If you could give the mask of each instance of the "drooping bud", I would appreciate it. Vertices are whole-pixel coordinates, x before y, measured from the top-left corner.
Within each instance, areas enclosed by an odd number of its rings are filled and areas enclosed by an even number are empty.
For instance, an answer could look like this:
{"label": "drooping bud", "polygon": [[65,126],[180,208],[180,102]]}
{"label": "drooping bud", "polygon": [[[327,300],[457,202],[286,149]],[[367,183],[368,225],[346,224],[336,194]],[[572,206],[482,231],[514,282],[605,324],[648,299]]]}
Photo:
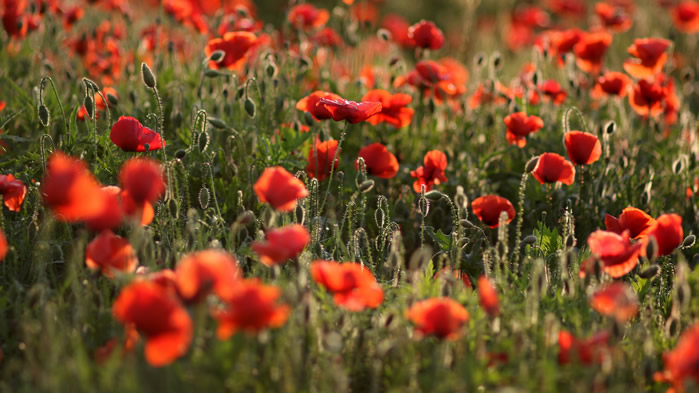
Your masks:
{"label": "drooping bud", "polygon": [[156,87],[156,79],[152,71],[148,65],[144,62],[142,62],[141,69],[142,79],[145,85],[150,88],[152,89]]}
{"label": "drooping bud", "polygon": [[225,56],[225,52],[222,50],[217,50],[213,52],[209,58],[211,60],[217,63],[221,62],[224,58]]}
{"label": "drooping bud", "polygon": [[44,127],[48,127],[50,122],[50,114],[46,106],[42,104],[38,106],[38,116],[41,123]]}
{"label": "drooping bud", "polygon": [[256,106],[254,102],[248,96],[245,100],[244,105],[245,110],[250,117],[254,119],[256,112]]}
{"label": "drooping bud", "polygon": [[538,163],[539,157],[537,156],[532,158],[526,163],[525,168],[525,172],[529,173],[533,171],[536,167]]}

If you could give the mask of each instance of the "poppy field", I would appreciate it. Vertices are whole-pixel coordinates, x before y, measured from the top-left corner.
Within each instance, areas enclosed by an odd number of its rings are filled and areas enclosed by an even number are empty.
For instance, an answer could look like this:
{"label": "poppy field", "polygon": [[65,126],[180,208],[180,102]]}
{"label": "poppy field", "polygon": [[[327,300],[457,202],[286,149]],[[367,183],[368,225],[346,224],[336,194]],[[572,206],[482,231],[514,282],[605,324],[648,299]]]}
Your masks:
{"label": "poppy field", "polygon": [[441,0],[418,2],[383,0],[290,1],[282,0],[0,0],[0,392],[581,392],[699,392],[699,247],[695,240],[699,215],[699,83],[699,0]]}

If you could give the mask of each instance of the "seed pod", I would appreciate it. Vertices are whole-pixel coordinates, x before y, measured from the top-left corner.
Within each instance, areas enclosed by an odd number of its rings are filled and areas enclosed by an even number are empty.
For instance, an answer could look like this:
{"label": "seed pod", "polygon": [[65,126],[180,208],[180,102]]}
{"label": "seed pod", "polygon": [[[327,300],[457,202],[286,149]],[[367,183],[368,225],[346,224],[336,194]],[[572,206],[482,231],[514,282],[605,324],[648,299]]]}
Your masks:
{"label": "seed pod", "polygon": [[695,235],[691,234],[693,235],[688,235],[684,240],[681,246],[681,248],[688,248],[692,247],[695,243],[696,238]]}
{"label": "seed pod", "polygon": [[90,119],[94,119],[94,101],[92,96],[90,95],[86,95],[84,99],[84,103],[83,104]]}
{"label": "seed pod", "polygon": [[645,279],[649,279],[655,277],[658,273],[660,271],[660,267],[656,264],[653,264],[639,273],[638,276]]}
{"label": "seed pod", "polygon": [[144,62],[142,62],[141,69],[142,79],[143,81],[146,86],[152,89],[156,87],[156,79],[149,66]]}
{"label": "seed pod", "polygon": [[222,50],[217,50],[213,52],[209,58],[211,60],[217,63],[221,62],[224,58],[225,56],[225,52]]}
{"label": "seed pod", "polygon": [[38,106],[38,115],[40,122],[44,127],[48,127],[50,122],[50,114],[46,106],[42,104]]}
{"label": "seed pod", "polygon": [[538,161],[539,157],[538,156],[531,158],[525,165],[525,172],[530,173],[535,169],[538,163]]}
{"label": "seed pod", "polygon": [[256,106],[254,102],[249,97],[245,99],[244,106],[245,110],[250,117],[254,119],[256,112]]}

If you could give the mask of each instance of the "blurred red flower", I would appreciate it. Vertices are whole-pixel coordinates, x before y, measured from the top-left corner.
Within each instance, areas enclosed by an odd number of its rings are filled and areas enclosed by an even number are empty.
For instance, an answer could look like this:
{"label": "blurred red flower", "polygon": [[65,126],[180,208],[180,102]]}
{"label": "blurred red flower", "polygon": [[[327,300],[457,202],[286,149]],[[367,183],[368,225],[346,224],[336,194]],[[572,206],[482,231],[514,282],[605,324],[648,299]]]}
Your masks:
{"label": "blurred red flower", "polygon": [[222,50],[225,54],[222,60],[218,62],[211,60],[209,62],[209,68],[214,69],[218,69],[225,68],[231,70],[240,70],[242,67],[250,51],[258,42],[257,36],[253,33],[245,31],[238,31],[234,32],[228,32],[224,34],[222,38],[215,38],[210,40],[205,48],[206,57],[210,57],[212,53],[218,50]]}
{"label": "blurred red flower", "polygon": [[576,165],[588,165],[598,161],[602,153],[602,148],[601,143],[596,135],[589,133],[575,130],[567,132],[564,136],[564,141],[569,159]]}
{"label": "blurred red flower", "polygon": [[424,159],[424,165],[419,167],[415,170],[410,172],[411,176],[417,179],[413,184],[413,188],[417,193],[421,192],[421,186],[424,185],[426,191],[431,191],[434,185],[438,185],[448,180],[445,175],[445,171],[447,166],[447,158],[445,154],[438,150],[433,150],[426,153]]}
{"label": "blurred red flower", "polygon": [[584,33],[578,43],[574,46],[574,50],[576,57],[576,65],[583,71],[589,73],[599,73],[602,67],[602,59],[612,41],[612,35],[605,31],[600,31],[598,32]]}
{"label": "blurred red flower", "polygon": [[387,91],[380,89],[368,91],[362,98],[362,102],[381,102],[381,111],[367,119],[367,122],[373,125],[377,125],[383,122],[390,124],[396,128],[403,128],[411,123],[415,110],[406,106],[412,102],[412,96],[406,94],[398,93],[392,95]]}
{"label": "blurred red flower", "polygon": [[442,32],[433,22],[423,20],[409,27],[408,33],[408,37],[412,42],[414,46],[427,49],[438,50],[444,45],[445,40]]}
{"label": "blurred red flower", "polygon": [[468,311],[460,304],[451,298],[443,297],[437,297],[424,300],[416,303],[409,308],[406,312],[406,318],[413,322],[416,326],[416,331],[419,336],[428,335],[433,335],[441,339],[456,340],[458,337],[463,325],[467,323],[470,317]]}
{"label": "blurred red flower", "polygon": [[601,287],[594,292],[590,299],[590,303],[593,309],[601,314],[614,317],[618,322],[623,323],[633,318],[638,312],[639,307],[637,295],[632,288],[627,284],[618,281],[614,281]]}
{"label": "blurred red flower", "polygon": [[533,177],[542,184],[560,182],[567,185],[572,185],[575,179],[575,169],[572,163],[568,161],[563,157],[555,153],[544,153],[539,156],[535,168],[532,173]]}
{"label": "blurred red flower", "polygon": [[309,29],[321,27],[325,25],[328,21],[330,16],[328,11],[324,9],[319,9],[311,4],[306,3],[297,5],[291,8],[287,16],[287,19],[290,24],[297,28],[308,30]]}
{"label": "blurred red flower", "polygon": [[638,239],[646,237],[655,223],[655,220],[649,215],[640,209],[633,207],[628,207],[623,209],[621,214],[616,218],[608,214],[605,215],[605,225],[607,230],[621,235],[623,232],[628,230],[631,238]]}
{"label": "blurred red flower", "polygon": [[95,270],[100,269],[105,276],[112,278],[115,276],[115,272],[127,273],[131,273],[135,271],[138,264],[138,260],[134,250],[127,240],[116,235],[110,230],[104,230],[87,245],[85,262],[89,269]]}
{"label": "blurred red flower", "polygon": [[40,189],[44,204],[52,210],[59,220],[69,222],[74,222],[88,219],[93,217],[101,212],[105,204],[100,185],[87,168],[84,161],[70,157],[59,151],[55,151],[49,158],[46,171],[41,183]]}
{"label": "blurred red flower", "polygon": [[318,106],[322,106],[330,113],[333,120],[336,121],[340,121],[347,120],[349,123],[354,124],[364,121],[373,116],[381,111],[382,107],[381,102],[363,102],[359,103],[343,99],[333,99],[321,98],[316,105]]}
{"label": "blurred red flower", "polygon": [[631,28],[633,22],[632,19],[625,11],[622,7],[616,7],[604,2],[598,2],[595,6],[595,13],[600,19],[604,27],[616,33],[621,33],[627,31]]}
{"label": "blurred red flower", "polygon": [[189,315],[176,298],[172,297],[163,287],[153,282],[145,280],[137,280],[123,288],[113,305],[112,311],[115,319],[126,325],[132,325],[146,338],[145,351],[145,357],[150,366],[159,367],[168,365],[186,353],[190,344],[192,336],[192,321]]}
{"label": "blurred red flower", "polygon": [[496,290],[491,281],[485,276],[480,276],[478,280],[477,287],[479,298],[480,303],[484,310],[489,316],[494,317],[498,315],[500,310],[499,301]]}
{"label": "blurred red flower", "polygon": [[699,384],[699,351],[696,350],[699,345],[699,323],[695,323],[682,334],[674,349],[664,354],[663,357],[665,367],[665,371],[655,373],[654,380],[658,382],[664,382],[672,384],[674,388],[668,390],[668,393],[675,393],[684,392],[685,382],[692,381],[696,384]]}
{"label": "blurred red flower", "polygon": [[401,46],[405,47],[412,46],[412,43],[408,33],[410,26],[408,22],[401,16],[396,14],[388,14],[383,18],[382,27],[390,32],[393,41]]}
{"label": "blurred red flower", "polygon": [[267,328],[274,328],[282,326],[288,318],[290,311],[289,305],[278,305],[278,300],[281,295],[281,291],[277,286],[263,285],[259,279],[245,279],[237,282],[231,288],[231,294],[225,301],[228,307],[214,312],[214,318],[218,321],[217,336],[221,341],[227,339],[240,330],[249,333],[256,333]]}
{"label": "blurred red flower", "polygon": [[9,244],[5,235],[3,231],[0,228],[0,261],[4,260],[9,250]]}
{"label": "blurred red flower", "polygon": [[161,164],[154,160],[146,158],[132,158],[124,163],[119,173],[119,180],[123,190],[121,195],[123,208],[126,215],[140,218],[141,224],[146,225],[152,221],[154,214],[152,203],[156,201],[164,192],[166,186]]}
{"label": "blurred red flower", "polygon": [[585,365],[590,365],[594,363],[601,363],[606,352],[609,352],[609,333],[605,332],[600,332],[589,338],[585,339],[578,339],[569,332],[565,330],[560,330],[558,338],[559,349],[558,360],[559,364],[563,365],[569,363],[575,359],[579,362]]}
{"label": "blurred red flower", "polygon": [[326,288],[329,292],[333,293],[333,299],[337,305],[350,311],[358,312],[368,308],[375,308],[379,306],[383,300],[384,296],[383,290],[374,277],[370,270],[358,263],[350,262],[340,263],[333,261],[317,260],[311,263],[311,274],[314,281],[318,284]]}
{"label": "blurred red flower", "polygon": [[559,83],[553,80],[546,80],[539,88],[546,98],[550,99],[555,105],[559,105],[563,103],[567,96],[567,92],[563,89]]}
{"label": "blurred red flower", "polygon": [[607,72],[598,77],[594,89],[592,93],[594,97],[600,97],[604,95],[612,95],[620,97],[625,97],[631,84],[631,79],[623,73],[617,72]]}
{"label": "blurred red flower", "polygon": [[2,195],[5,206],[11,211],[19,212],[20,210],[27,192],[27,188],[21,181],[16,179],[11,173],[7,175],[0,175],[0,195]]}
{"label": "blurred red flower", "polygon": [[322,142],[317,138],[314,145],[308,152],[306,171],[309,177],[316,178],[321,181],[327,178],[330,174],[331,170],[331,166],[336,169],[339,165],[339,142],[336,140],[330,140]]}
{"label": "blurred red flower", "polygon": [[[374,143],[365,147],[360,150],[358,156],[364,159],[366,167],[367,173],[382,178],[389,179],[395,177],[399,168],[398,162],[395,156],[383,145],[379,143]],[[357,162],[355,162],[355,169],[359,168]]]}
{"label": "blurred red flower", "polygon": [[690,34],[699,32],[699,1],[686,0],[676,5],[671,11],[672,18],[677,29],[682,32]]}
{"label": "blurred red flower", "polygon": [[506,133],[506,139],[510,145],[516,144],[520,148],[526,146],[526,138],[528,135],[536,132],[544,126],[543,120],[539,117],[534,115],[527,116],[526,112],[516,112],[505,117],[504,122],[507,128]]}
{"label": "blurred red flower", "polygon": [[624,61],[623,67],[626,72],[632,76],[638,78],[650,78],[661,72],[667,60],[667,55],[666,50],[671,46],[672,42],[668,40],[660,38],[645,38],[641,39],[635,39],[633,44],[627,50],[630,55],[635,58]]}
{"label": "blurred red flower", "polygon": [[278,166],[265,169],[253,188],[259,200],[263,203],[269,203],[274,209],[285,212],[290,211],[296,208],[298,199],[304,198],[309,195],[304,183],[282,167]]}
{"label": "blurred red flower", "polygon": [[238,268],[235,258],[223,250],[209,249],[188,254],[179,261],[175,270],[175,277],[178,295],[187,303],[195,303],[203,300],[208,294],[212,292],[221,299],[226,300],[231,297],[238,280],[242,279],[242,271]]}
{"label": "blurred red flower", "polygon": [[472,201],[471,206],[475,215],[485,224],[492,228],[498,227],[501,213],[506,211],[507,217],[506,222],[508,223],[512,221],[516,213],[514,208],[511,202],[505,198],[495,195],[484,195]]}
{"label": "blurred red flower", "polygon": [[112,127],[110,134],[110,140],[124,151],[131,152],[142,152],[162,149],[166,144],[162,141],[161,135],[150,129],[144,126],[135,118],[128,116],[121,116],[118,120]]}
{"label": "blurred red flower", "polygon": [[102,210],[94,216],[86,220],[85,222],[89,229],[95,232],[100,232],[107,229],[113,230],[120,226],[123,220],[123,209],[121,199],[121,189],[116,186],[106,186],[101,189],[103,194],[104,202]]}
{"label": "blurred red flower", "polygon": [[278,229],[270,229],[265,234],[265,241],[257,241],[252,243],[252,248],[259,256],[260,262],[268,266],[276,265],[298,256],[309,243],[311,239],[309,233],[303,225],[296,224],[292,224]]}
{"label": "blurred red flower", "polygon": [[684,239],[684,234],[682,226],[682,217],[676,214],[663,214],[657,218],[651,228],[648,229],[648,237],[652,237],[656,239],[658,247],[658,255],[661,256],[670,255],[677,247],[681,245]]}
{"label": "blurred red flower", "polygon": [[589,235],[587,242],[591,252],[599,258],[603,264],[603,271],[615,278],[622,277],[632,270],[638,263],[638,259],[643,251],[644,242],[638,242],[631,245],[629,231],[624,231],[621,235],[611,232],[598,230]]}

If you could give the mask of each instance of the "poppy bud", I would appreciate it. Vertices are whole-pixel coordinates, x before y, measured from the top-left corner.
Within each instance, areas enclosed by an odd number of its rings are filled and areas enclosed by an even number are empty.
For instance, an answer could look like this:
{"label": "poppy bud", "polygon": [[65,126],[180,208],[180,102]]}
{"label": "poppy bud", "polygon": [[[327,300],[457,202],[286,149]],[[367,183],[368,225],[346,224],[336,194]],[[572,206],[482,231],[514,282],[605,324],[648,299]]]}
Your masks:
{"label": "poppy bud", "polygon": [[690,300],[690,290],[687,284],[682,284],[677,287],[677,302],[679,307],[682,308],[686,305],[687,305],[688,300]]}
{"label": "poppy bud", "polygon": [[176,199],[172,199],[168,202],[167,206],[170,214],[174,217],[178,217],[179,209],[179,204],[177,200]]}
{"label": "poppy bud", "polygon": [[638,276],[645,279],[649,279],[655,277],[658,273],[660,269],[658,265],[654,264],[653,264],[639,273]]}
{"label": "poppy bud", "polygon": [[694,78],[694,73],[692,69],[688,67],[684,69],[684,70],[681,77],[683,81],[688,82],[692,81]]}
{"label": "poppy bud", "polygon": [[525,168],[525,172],[529,173],[533,171],[536,167],[538,162],[539,157],[537,156],[532,158],[526,163]]}
{"label": "poppy bud", "polygon": [[536,71],[532,76],[532,82],[535,86],[538,85],[538,82],[541,78],[540,74],[541,75],[540,71]]}
{"label": "poppy bud", "polygon": [[207,119],[209,123],[210,124],[216,128],[223,129],[227,128],[227,125],[220,119],[212,117],[207,117]]}
{"label": "poppy bud", "polygon": [[485,59],[486,57],[484,53],[480,52],[474,57],[474,62],[477,68],[481,67],[485,61]]}
{"label": "poppy bud", "polygon": [[202,210],[206,210],[208,207],[210,199],[210,193],[207,187],[202,187],[199,192],[198,197],[199,203]]}
{"label": "poppy bud", "polygon": [[400,60],[398,57],[392,57],[389,62],[389,66],[391,67],[397,64]]}
{"label": "poppy bud", "polygon": [[204,76],[208,78],[215,78],[221,76],[225,76],[226,74],[213,69],[206,69],[204,72]]}
{"label": "poppy bud", "polygon": [[199,148],[202,153],[205,152],[209,144],[209,137],[207,132],[203,132],[199,135],[198,142]]}
{"label": "poppy bud", "polygon": [[360,184],[359,189],[360,192],[363,193],[369,192],[374,186],[375,183],[374,180],[369,179],[371,180],[367,180]]}
{"label": "poppy bud", "polygon": [[225,56],[225,52],[222,50],[216,50],[210,55],[209,59],[217,63],[221,62],[224,58]]}
{"label": "poppy bud", "polygon": [[242,226],[245,226],[254,221],[255,217],[252,211],[246,211],[242,213],[241,213],[236,219],[235,223]]}
{"label": "poppy bud", "polygon": [[609,121],[604,127],[606,134],[611,135],[616,131],[616,123],[613,121]]}
{"label": "poppy bud", "polygon": [[494,52],[491,56],[493,68],[497,70],[501,67],[502,63],[502,60],[501,56],[499,52]]}
{"label": "poppy bud", "polygon": [[693,255],[692,262],[691,262],[693,267],[699,265],[699,253],[697,253]]}
{"label": "poppy bud", "polygon": [[86,95],[84,99],[84,103],[83,104],[90,119],[94,119],[94,103],[93,99],[91,95]]}
{"label": "poppy bud", "polygon": [[304,121],[305,125],[309,126],[313,126],[315,122],[311,113],[309,112],[304,112]]}
{"label": "poppy bud", "polygon": [[435,190],[431,190],[433,191],[430,191],[425,194],[425,198],[432,201],[438,201],[442,198],[443,194],[439,191]]}
{"label": "poppy bud", "polygon": [[679,157],[673,164],[673,172],[677,175],[678,175],[683,171],[685,164],[684,166],[684,162],[683,157]]}
{"label": "poppy bud", "polygon": [[377,34],[378,38],[381,40],[386,42],[391,41],[392,37],[390,32],[388,30],[381,28],[382,29],[378,29]]}
{"label": "poppy bud", "polygon": [[250,117],[254,119],[256,111],[256,105],[249,97],[245,99],[244,106],[245,110]]}
{"label": "poppy bud", "polygon": [[186,155],[186,151],[184,149],[180,149],[175,152],[175,156],[178,160],[182,160]]}
{"label": "poppy bud", "polygon": [[277,69],[276,65],[272,62],[270,61],[266,66],[265,70],[268,77],[273,78],[276,74],[277,73]]}
{"label": "poppy bud", "polygon": [[144,152],[146,152],[150,151],[150,145],[148,143],[144,143]]}
{"label": "poppy bud", "polygon": [[655,237],[651,236],[652,237],[649,237],[648,243],[646,246],[646,255],[648,259],[652,262],[657,258],[658,252],[658,246],[657,241]]}
{"label": "poppy bud", "polygon": [[475,225],[470,221],[466,219],[463,219],[459,222],[462,227],[466,228],[475,227]]}
{"label": "poppy bud", "polygon": [[110,106],[114,107],[118,105],[118,99],[115,95],[108,93],[107,92],[106,97],[108,102]]}
{"label": "poppy bud", "polygon": [[428,102],[428,109],[430,113],[434,113],[436,109],[436,105],[434,100],[431,97]]}
{"label": "poppy bud", "polygon": [[665,325],[666,332],[667,336],[672,337],[673,337],[679,332],[680,322],[679,324],[679,319],[675,316],[671,316],[667,321]]}
{"label": "poppy bud", "polygon": [[48,127],[50,120],[50,114],[46,106],[42,104],[38,106],[38,113],[39,119],[41,123],[44,127]]}
{"label": "poppy bud", "polygon": [[572,248],[575,244],[575,238],[572,236],[568,236],[566,239],[566,248]]}
{"label": "poppy bud", "polygon": [[141,68],[142,78],[145,85],[150,88],[155,88],[156,86],[156,81],[155,77],[150,68],[145,62],[142,62]]}
{"label": "poppy bud", "polygon": [[692,234],[692,235],[687,236],[684,240],[681,246],[681,248],[689,248],[693,246],[695,242],[695,235]]}
{"label": "poppy bud", "polygon": [[647,190],[646,190],[642,193],[641,198],[641,202],[645,205],[649,204],[650,202],[651,196],[649,191]]}
{"label": "poppy bud", "polygon": [[535,235],[528,235],[523,239],[521,243],[524,245],[531,245],[536,243],[538,239],[537,238]]}

